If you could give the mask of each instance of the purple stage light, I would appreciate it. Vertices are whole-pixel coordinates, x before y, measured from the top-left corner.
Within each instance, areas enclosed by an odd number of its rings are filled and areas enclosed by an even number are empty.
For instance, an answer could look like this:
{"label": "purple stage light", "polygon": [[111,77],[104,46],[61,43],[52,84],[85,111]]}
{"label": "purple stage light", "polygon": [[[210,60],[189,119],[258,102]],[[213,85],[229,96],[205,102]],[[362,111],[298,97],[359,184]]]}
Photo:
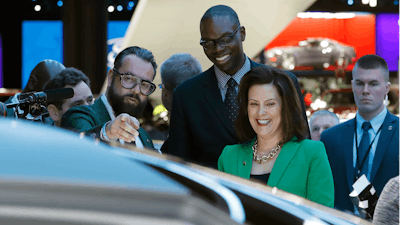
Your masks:
{"label": "purple stage light", "polygon": [[376,15],[376,54],[384,58],[388,65],[390,71],[398,71],[399,59],[399,28],[398,24],[399,18],[399,14],[391,13],[381,13]]}

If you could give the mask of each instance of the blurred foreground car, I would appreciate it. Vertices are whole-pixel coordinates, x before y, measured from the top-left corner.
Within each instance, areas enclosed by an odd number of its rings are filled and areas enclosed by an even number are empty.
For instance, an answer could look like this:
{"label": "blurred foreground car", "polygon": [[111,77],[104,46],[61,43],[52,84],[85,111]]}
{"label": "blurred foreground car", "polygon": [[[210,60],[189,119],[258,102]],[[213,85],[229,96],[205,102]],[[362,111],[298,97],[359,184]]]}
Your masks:
{"label": "blurred foreground car", "polygon": [[314,69],[321,70],[330,66],[333,66],[338,69],[344,70],[350,63],[355,61],[356,53],[353,47],[345,45],[333,40],[326,38],[308,38],[308,39],[300,41],[297,46],[286,46],[271,48],[264,53],[267,65],[283,68],[285,70],[293,70],[299,66],[313,66]]}
{"label": "blurred foreground car", "polygon": [[270,187],[189,163],[168,155],[162,155],[152,151],[114,147],[63,130],[34,123],[0,118],[0,224],[159,224],[330,224],[369,224],[369,222]]}

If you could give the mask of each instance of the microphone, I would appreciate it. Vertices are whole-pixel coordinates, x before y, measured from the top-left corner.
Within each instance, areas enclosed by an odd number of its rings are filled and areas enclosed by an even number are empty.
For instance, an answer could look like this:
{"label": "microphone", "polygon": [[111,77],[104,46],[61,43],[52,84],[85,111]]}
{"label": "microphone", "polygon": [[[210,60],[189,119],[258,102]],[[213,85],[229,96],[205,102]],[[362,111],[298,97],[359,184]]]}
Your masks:
{"label": "microphone", "polygon": [[73,97],[74,95],[74,90],[71,88],[60,88],[62,89],[57,89],[45,90],[44,92],[47,96],[47,102],[53,102],[68,99]]}
{"label": "microphone", "polygon": [[42,92],[35,92],[25,93],[18,96],[18,98],[19,102],[17,103],[6,104],[6,107],[9,108],[15,107],[20,104],[31,103],[36,103],[53,102],[68,99],[73,97],[74,96],[74,92],[72,88],[59,88],[61,89],[56,89],[46,90]]}
{"label": "microphone", "polygon": [[7,115],[6,111],[7,107],[6,104],[5,104],[1,102],[0,103],[0,117],[6,117],[6,113]]}

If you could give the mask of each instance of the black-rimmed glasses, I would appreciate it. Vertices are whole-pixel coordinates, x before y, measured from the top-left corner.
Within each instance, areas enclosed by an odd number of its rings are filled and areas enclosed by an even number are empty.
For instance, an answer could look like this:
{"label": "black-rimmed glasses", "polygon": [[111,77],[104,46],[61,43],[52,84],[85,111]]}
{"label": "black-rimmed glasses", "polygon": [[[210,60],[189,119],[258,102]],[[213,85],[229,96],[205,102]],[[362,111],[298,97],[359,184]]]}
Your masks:
{"label": "black-rimmed glasses", "polygon": [[147,96],[151,94],[155,91],[156,87],[157,86],[153,83],[149,81],[147,81],[139,77],[129,73],[120,73],[117,69],[113,68],[113,72],[114,70],[120,77],[121,84],[124,88],[128,89],[132,89],[133,88],[139,83],[140,83],[140,91],[143,95]]}
{"label": "black-rimmed glasses", "polygon": [[224,36],[220,38],[215,40],[211,40],[207,41],[200,39],[200,45],[202,45],[204,49],[209,50],[207,49],[211,49],[215,47],[217,42],[222,46],[226,46],[232,42],[234,36],[241,26],[238,26],[235,31],[231,34],[226,36]]}

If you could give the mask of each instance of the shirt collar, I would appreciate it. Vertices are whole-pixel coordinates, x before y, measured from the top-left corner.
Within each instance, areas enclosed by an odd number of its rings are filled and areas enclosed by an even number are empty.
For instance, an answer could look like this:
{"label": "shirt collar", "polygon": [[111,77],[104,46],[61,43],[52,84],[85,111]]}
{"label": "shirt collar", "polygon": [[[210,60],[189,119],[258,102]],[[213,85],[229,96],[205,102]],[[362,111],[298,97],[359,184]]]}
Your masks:
{"label": "shirt collar", "polygon": [[109,115],[112,121],[113,120],[115,119],[115,114],[111,106],[108,101],[108,100],[105,95],[106,94],[102,94],[100,97],[100,98],[105,106]]}
{"label": "shirt collar", "polygon": [[[369,121],[371,124],[372,128],[374,131],[374,133],[377,133],[384,121],[388,111],[386,107],[380,113],[371,120]],[[367,121],[357,112],[356,116],[357,124],[357,130],[361,130],[362,124]]]}
{"label": "shirt collar", "polygon": [[243,66],[233,75],[232,76],[219,69],[218,67],[214,65],[214,69],[216,76],[217,79],[220,86],[220,87],[224,87],[226,86],[229,79],[232,78],[239,84],[243,76],[249,71],[250,71],[251,67],[250,61],[246,55],[245,56],[245,62]]}

